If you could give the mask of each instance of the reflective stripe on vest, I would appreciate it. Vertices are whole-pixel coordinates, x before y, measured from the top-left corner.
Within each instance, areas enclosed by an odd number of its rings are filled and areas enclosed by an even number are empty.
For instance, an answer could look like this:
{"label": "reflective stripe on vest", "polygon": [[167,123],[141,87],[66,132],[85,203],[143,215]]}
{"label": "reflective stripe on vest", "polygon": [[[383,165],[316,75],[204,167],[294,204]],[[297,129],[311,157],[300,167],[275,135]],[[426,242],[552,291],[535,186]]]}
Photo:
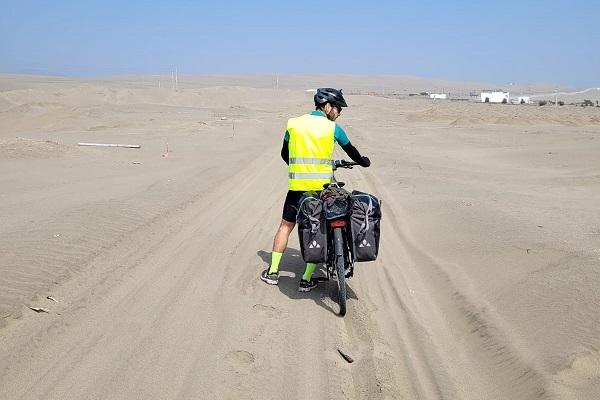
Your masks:
{"label": "reflective stripe on vest", "polygon": [[310,158],[304,157],[293,157],[295,158],[290,158],[289,161],[292,164],[331,164],[331,159]]}
{"label": "reflective stripe on vest", "polygon": [[289,147],[288,189],[300,191],[322,190],[323,185],[331,181],[333,168],[330,162],[333,154],[335,123],[322,116],[308,114],[288,120],[287,130],[289,134]]}
{"label": "reflective stripe on vest", "polygon": [[292,179],[304,179],[308,180],[319,179],[324,179],[331,180],[332,176],[332,173],[289,173],[289,178]]}

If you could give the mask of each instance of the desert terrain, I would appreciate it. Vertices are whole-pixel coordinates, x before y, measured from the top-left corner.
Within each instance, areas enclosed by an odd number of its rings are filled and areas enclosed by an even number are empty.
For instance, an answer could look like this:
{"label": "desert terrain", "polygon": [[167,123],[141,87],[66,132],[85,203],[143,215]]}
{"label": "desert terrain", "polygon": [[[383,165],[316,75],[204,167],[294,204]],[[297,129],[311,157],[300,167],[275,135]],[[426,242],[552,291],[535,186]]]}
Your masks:
{"label": "desert terrain", "polygon": [[[513,399],[600,399],[600,107],[483,104],[472,101],[436,101],[407,93],[438,89],[463,94],[479,86],[473,83],[385,77],[288,76],[275,79],[271,76],[223,77],[182,77],[174,91],[170,77],[86,79],[0,75],[0,399]],[[287,119],[313,110],[311,89],[320,86],[343,87],[349,104],[339,120],[357,149],[371,158],[372,166],[336,172],[351,188],[370,192],[384,200],[379,260],[358,265],[349,285],[348,313],[343,319],[336,315],[335,283],[324,283],[309,293],[298,293],[297,285],[304,268],[295,231],[282,260],[280,286],[268,286],[257,278],[268,262],[285,195],[287,170],[279,155]],[[137,148],[77,146],[80,142],[141,145]],[[520,87],[518,91],[552,92],[545,87]],[[354,358],[351,364],[341,357],[338,349]]]}

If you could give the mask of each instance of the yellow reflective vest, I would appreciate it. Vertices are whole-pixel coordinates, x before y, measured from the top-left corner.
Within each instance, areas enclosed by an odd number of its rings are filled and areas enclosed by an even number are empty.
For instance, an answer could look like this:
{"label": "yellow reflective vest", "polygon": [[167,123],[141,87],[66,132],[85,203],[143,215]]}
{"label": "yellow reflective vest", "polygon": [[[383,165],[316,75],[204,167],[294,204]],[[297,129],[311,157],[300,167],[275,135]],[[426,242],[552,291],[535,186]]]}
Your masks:
{"label": "yellow reflective vest", "polygon": [[299,117],[288,119],[287,130],[289,137],[288,147],[289,151],[289,164],[288,171],[289,175],[288,190],[301,191],[322,190],[324,184],[331,182],[333,171],[331,163],[334,147],[335,122],[331,121],[324,116],[307,114]]}

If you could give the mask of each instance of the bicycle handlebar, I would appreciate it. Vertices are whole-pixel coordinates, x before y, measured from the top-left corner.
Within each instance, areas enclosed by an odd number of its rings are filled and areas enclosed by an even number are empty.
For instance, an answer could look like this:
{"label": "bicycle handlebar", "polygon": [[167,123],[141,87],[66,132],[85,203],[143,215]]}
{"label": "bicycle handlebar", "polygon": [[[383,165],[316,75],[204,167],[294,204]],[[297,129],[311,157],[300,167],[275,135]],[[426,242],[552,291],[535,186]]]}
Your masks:
{"label": "bicycle handlebar", "polygon": [[333,169],[335,170],[338,168],[346,168],[350,169],[354,166],[361,165],[355,162],[352,162],[344,160],[333,160],[332,165],[333,165]]}

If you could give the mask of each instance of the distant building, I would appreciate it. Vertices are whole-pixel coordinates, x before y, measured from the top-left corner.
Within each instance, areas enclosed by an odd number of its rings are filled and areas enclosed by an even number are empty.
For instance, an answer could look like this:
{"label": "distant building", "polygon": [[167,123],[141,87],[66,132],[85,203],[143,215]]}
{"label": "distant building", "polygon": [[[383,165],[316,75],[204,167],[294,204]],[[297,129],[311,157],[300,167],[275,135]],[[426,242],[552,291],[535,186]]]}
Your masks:
{"label": "distant building", "polygon": [[446,94],[433,93],[429,95],[431,99],[447,99],[447,94]]}
{"label": "distant building", "polygon": [[529,96],[519,96],[518,99],[517,103],[520,104],[529,104],[531,103],[530,98]]}
{"label": "distant building", "polygon": [[490,103],[509,103],[509,92],[500,91],[499,89],[494,91],[481,91],[481,102]]}

